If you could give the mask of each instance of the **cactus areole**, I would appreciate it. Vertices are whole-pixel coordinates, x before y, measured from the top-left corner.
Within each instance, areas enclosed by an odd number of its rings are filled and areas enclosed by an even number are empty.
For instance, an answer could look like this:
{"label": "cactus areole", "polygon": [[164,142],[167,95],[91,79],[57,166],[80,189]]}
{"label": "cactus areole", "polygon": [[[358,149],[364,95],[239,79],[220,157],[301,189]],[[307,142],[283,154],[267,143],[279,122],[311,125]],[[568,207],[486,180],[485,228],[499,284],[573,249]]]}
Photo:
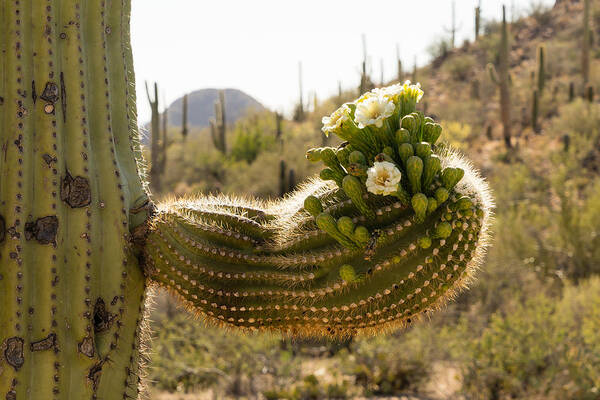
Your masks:
{"label": "cactus areole", "polygon": [[276,330],[291,334],[351,335],[361,332],[373,333],[403,325],[441,306],[469,281],[484,252],[492,202],[485,183],[463,159],[435,145],[442,127],[415,110],[422,93],[417,85],[404,84],[371,91],[325,118],[323,130],[346,140],[341,147],[313,149],[306,156],[325,165],[321,175],[281,201],[270,203],[214,197],[183,199],[154,207],[147,194],[137,129],[133,67],[129,36],[129,0],[9,0],[0,4],[0,399],[137,399],[140,390],[145,296],[149,284],[167,287],[193,312],[214,323],[249,330]]}

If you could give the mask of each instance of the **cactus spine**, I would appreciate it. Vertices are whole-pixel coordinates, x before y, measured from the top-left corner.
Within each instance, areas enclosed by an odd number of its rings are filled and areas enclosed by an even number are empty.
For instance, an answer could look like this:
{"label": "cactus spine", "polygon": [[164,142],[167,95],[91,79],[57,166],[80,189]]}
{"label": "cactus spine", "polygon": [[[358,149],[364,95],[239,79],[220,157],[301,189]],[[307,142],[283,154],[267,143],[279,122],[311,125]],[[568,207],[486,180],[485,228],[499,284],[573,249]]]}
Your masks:
{"label": "cactus spine", "polygon": [[[163,285],[176,294],[192,311],[206,315],[209,320],[250,330],[264,329],[343,336],[360,331],[374,332],[407,324],[427,311],[437,309],[469,281],[485,250],[491,200],[486,185],[463,160],[434,147],[442,128],[414,110],[422,92],[411,86],[385,88],[391,97],[375,96],[385,102],[394,97],[394,110],[381,127],[361,128],[355,124],[355,107],[362,107],[362,100],[345,107],[339,118],[327,124],[350,142],[346,147],[309,153],[327,163],[330,177],[339,178],[341,187],[317,179],[288,198],[269,204],[247,204],[225,198],[184,199],[160,205],[155,215],[137,166],[141,156],[136,124],[135,85],[129,35],[130,2],[55,0],[48,2],[3,2],[0,6],[0,97],[0,138],[7,144],[0,166],[0,396],[9,400],[52,399],[130,399],[138,397],[146,282]],[[395,191],[384,197],[365,189],[375,162],[398,169]],[[421,193],[409,192],[419,178],[418,168],[404,166],[397,153],[401,145],[409,145],[422,162]],[[385,173],[367,185],[386,185]]]}
{"label": "cactus spine", "polygon": [[226,127],[225,106],[225,102],[224,91],[219,91],[218,95],[218,99],[215,103],[214,107],[215,109],[215,117],[209,121],[210,125],[211,137],[214,145],[217,150],[224,154],[226,153]]}
{"label": "cactus spine", "polygon": [[189,132],[188,127],[188,94],[185,94],[183,98],[182,105],[182,129],[181,133],[184,140],[186,139]]}
{"label": "cactus spine", "polygon": [[137,160],[141,154],[137,129],[133,66],[129,43],[129,2],[56,0],[52,1],[5,1],[0,4],[0,90],[0,136],[2,143],[9,143],[0,162],[0,218],[2,226],[0,240],[0,398],[12,400],[33,399],[120,399],[137,397],[140,358],[141,324],[144,309],[145,279],[139,266],[132,235],[138,237],[148,215],[148,197],[138,171]]}
{"label": "cactus spine", "polygon": [[151,124],[150,128],[151,140],[151,157],[150,180],[150,184],[152,189],[157,192],[160,192],[161,188],[161,159],[160,136],[160,119],[158,99],[158,86],[156,81],[153,86],[154,89],[152,97],[149,90],[147,82],[145,82],[146,95],[151,109]]}
{"label": "cactus spine", "polygon": [[503,127],[503,136],[506,147],[512,148],[511,137],[511,119],[509,78],[509,36],[506,18],[506,6],[502,7],[502,20],[501,39],[499,51],[499,70],[497,74],[492,64],[488,64],[488,70],[491,80],[499,87],[500,93],[500,114]]}

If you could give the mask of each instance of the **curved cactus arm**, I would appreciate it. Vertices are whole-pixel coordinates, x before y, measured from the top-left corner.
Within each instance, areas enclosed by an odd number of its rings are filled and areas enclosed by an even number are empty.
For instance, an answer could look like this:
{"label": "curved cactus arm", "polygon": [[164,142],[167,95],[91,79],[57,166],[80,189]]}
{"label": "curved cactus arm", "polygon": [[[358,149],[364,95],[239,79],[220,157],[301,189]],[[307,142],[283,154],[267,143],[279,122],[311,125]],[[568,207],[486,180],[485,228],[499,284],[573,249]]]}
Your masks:
{"label": "curved cactus arm", "polygon": [[[447,152],[441,156],[444,167],[457,167],[467,172],[447,201],[421,223],[416,223],[414,210],[392,198],[370,196],[365,200],[376,217],[367,219],[335,186],[314,180],[292,198],[269,204],[238,204],[234,207],[218,206],[205,199],[167,203],[160,206],[149,235],[146,250],[146,271],[153,281],[175,293],[189,309],[214,322],[252,330],[279,330],[294,334],[348,335],[360,331],[373,331],[404,325],[422,314],[440,307],[469,281],[478,265],[486,248],[492,203],[486,183],[458,156]],[[326,209],[335,217],[346,216],[368,228],[371,233],[367,247],[346,247],[317,227],[315,220],[301,205],[308,192],[326,203]],[[269,216],[260,220],[243,214],[244,207],[251,209],[263,208],[259,215]]]}

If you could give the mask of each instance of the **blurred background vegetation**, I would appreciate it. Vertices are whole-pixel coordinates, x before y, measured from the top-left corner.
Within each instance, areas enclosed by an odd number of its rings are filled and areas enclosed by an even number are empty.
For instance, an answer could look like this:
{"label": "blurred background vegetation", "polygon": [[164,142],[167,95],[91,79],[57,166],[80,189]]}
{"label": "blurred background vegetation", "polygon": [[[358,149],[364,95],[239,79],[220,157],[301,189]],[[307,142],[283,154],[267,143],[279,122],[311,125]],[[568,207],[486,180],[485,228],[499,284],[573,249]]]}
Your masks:
{"label": "blurred background vegetation", "polygon": [[[152,399],[243,398],[280,399],[364,398],[459,399],[600,399],[600,105],[594,93],[600,86],[600,0],[558,0],[552,8],[532,3],[526,16],[506,22],[508,41],[504,56],[501,21],[479,21],[475,41],[453,44],[453,30],[430,47],[432,62],[420,69],[398,67],[398,80],[419,80],[426,94],[420,107],[444,125],[443,139],[469,157],[491,183],[497,202],[494,242],[476,282],[443,311],[405,330],[373,338],[359,337],[340,342],[318,339],[291,339],[272,334],[246,336],[209,327],[187,315],[166,293],[157,292],[155,309],[151,314],[152,342],[149,392]],[[216,90],[190,93],[186,135],[182,134],[184,99],[176,101],[156,119],[168,122],[146,127],[153,133],[144,140],[148,145],[154,137],[156,154],[146,154],[157,177],[153,190],[159,199],[163,194],[223,193],[275,198],[292,191],[295,185],[318,171],[303,158],[306,149],[329,142],[320,132],[321,117],[375,85],[363,65],[363,74],[354,91],[341,91],[337,96],[321,100],[301,94],[293,118],[287,119],[232,90],[220,97]],[[510,101],[503,103],[496,85],[507,84]],[[584,23],[584,3],[589,2],[588,25]],[[509,117],[502,117],[501,108],[508,107]]]}

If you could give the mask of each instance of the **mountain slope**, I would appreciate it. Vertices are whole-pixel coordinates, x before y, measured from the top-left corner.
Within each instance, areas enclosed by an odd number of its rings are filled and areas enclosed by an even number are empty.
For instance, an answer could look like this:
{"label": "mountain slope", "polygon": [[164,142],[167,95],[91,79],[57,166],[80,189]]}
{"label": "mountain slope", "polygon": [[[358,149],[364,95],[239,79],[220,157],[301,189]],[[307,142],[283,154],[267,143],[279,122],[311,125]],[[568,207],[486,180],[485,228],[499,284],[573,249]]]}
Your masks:
{"label": "mountain slope", "polygon": [[[218,100],[219,89],[208,88],[194,91],[188,95],[188,122],[191,127],[205,127],[209,125],[209,120],[214,117],[214,103]],[[241,117],[250,109],[257,111],[261,111],[266,108],[255,99],[247,94],[237,89],[224,89],[225,97],[225,103],[226,119],[228,123],[232,123]],[[182,119],[182,109],[183,97],[172,102],[168,108],[168,116],[169,124],[173,126],[180,126]]]}

